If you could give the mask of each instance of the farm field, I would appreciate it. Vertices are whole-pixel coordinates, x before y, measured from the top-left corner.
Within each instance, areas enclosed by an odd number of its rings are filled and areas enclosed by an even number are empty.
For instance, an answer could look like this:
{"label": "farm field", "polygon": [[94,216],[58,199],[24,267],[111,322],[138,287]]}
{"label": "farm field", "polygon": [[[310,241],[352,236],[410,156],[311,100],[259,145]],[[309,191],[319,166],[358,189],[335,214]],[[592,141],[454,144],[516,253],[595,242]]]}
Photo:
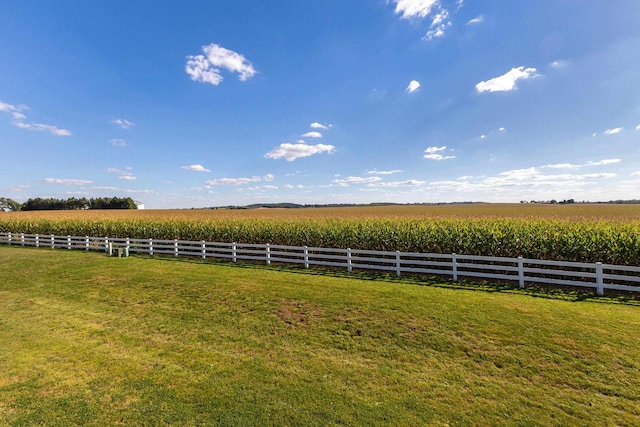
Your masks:
{"label": "farm field", "polygon": [[143,257],[113,258],[97,253],[0,246],[0,410],[0,425],[164,425],[505,425],[633,425],[640,416],[639,353],[640,306],[637,299],[598,297],[531,289],[526,291],[469,283],[462,286],[430,280],[361,275],[342,277],[317,271]]}
{"label": "farm field", "polygon": [[467,205],[351,207],[333,208],[233,210],[52,211],[0,213],[0,231],[18,233],[194,240],[247,243],[267,243],[285,245],[415,252],[452,253],[475,255],[517,257],[585,262],[599,262],[627,265],[640,265],[640,206],[597,204],[592,205],[492,204]]}

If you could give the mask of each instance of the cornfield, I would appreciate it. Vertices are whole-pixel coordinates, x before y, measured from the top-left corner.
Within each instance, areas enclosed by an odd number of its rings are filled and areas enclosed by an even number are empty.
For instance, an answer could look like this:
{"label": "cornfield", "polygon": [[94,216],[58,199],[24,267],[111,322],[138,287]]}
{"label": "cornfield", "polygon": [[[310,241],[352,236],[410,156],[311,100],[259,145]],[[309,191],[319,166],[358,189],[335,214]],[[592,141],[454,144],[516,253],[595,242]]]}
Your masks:
{"label": "cornfield", "polygon": [[[283,245],[419,252],[454,253],[475,255],[517,257],[586,262],[600,262],[625,265],[640,265],[640,221],[637,207],[626,207],[620,212],[605,206],[584,206],[582,215],[573,213],[562,215],[556,210],[547,215],[523,215],[513,206],[506,210],[507,204],[498,212],[486,211],[479,215],[470,215],[468,211],[454,210],[428,211],[376,208],[343,208],[331,210],[317,209],[242,211],[146,211],[121,213],[115,212],[64,212],[14,213],[0,215],[0,231],[18,233],[194,240],[247,243],[267,243]],[[601,209],[597,215],[593,209]]]}

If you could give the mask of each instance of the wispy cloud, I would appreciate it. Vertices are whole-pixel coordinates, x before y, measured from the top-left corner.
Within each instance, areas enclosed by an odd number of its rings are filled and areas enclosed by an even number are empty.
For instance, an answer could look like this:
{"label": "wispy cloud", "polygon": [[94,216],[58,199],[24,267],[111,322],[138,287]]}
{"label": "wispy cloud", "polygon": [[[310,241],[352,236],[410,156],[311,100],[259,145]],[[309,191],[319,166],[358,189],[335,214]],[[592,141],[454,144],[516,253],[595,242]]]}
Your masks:
{"label": "wispy cloud", "polygon": [[418,90],[421,85],[418,81],[414,80],[412,80],[407,87],[406,90],[407,93],[412,93]]}
{"label": "wispy cloud", "polygon": [[109,141],[113,146],[118,147],[127,147],[128,145],[125,139],[112,139]]}
{"label": "wispy cloud", "polygon": [[239,74],[239,80],[246,81],[255,75],[257,71],[253,66],[243,55],[215,44],[202,46],[203,55],[196,55],[188,56],[185,71],[193,81],[211,84],[215,86],[219,85],[223,80],[221,72],[223,70]]}
{"label": "wispy cloud", "polygon": [[445,146],[438,147],[434,146],[433,147],[429,147],[425,150],[425,154],[423,157],[427,159],[440,161],[441,160],[453,159],[456,156],[445,156],[439,153],[444,151],[448,148]]}
{"label": "wispy cloud", "polygon": [[46,184],[69,185],[77,185],[79,186],[84,185],[91,184],[94,182],[90,180],[76,179],[72,179],[50,178],[46,178],[43,180]]}
{"label": "wispy cloud", "polygon": [[327,130],[332,125],[325,125],[318,122],[315,122],[310,124],[310,127],[314,129],[322,129]]}
{"label": "wispy cloud", "polygon": [[124,170],[119,169],[115,168],[108,168],[106,172],[110,174],[114,174],[118,175],[118,179],[127,180],[132,181],[138,179],[134,176],[132,172],[132,168],[129,167]]}
{"label": "wispy cloud", "polygon": [[192,165],[182,166],[182,169],[195,172],[210,172],[210,170],[206,168],[199,164],[194,164]]}
{"label": "wispy cloud", "polygon": [[314,131],[310,131],[312,132],[308,132],[302,135],[301,136],[301,137],[306,138],[322,138],[322,134],[320,132]]}
{"label": "wispy cloud", "polygon": [[423,181],[412,179],[402,181],[382,182],[367,184],[368,187],[377,188],[392,188],[413,187],[419,187],[425,185],[427,182]]}
{"label": "wispy cloud", "polygon": [[263,177],[257,176],[250,177],[232,178],[220,178],[206,181],[206,187],[209,188],[215,186],[237,186],[260,182],[264,181],[267,182],[273,181],[275,175],[271,174],[267,174]]}
{"label": "wispy cloud", "polygon": [[137,194],[152,195],[156,195],[159,193],[153,190],[141,189],[124,189],[116,187],[110,186],[95,186],[90,188],[94,190],[114,192],[118,193]]}
{"label": "wispy cloud", "polygon": [[114,124],[123,129],[129,129],[135,125],[136,124],[126,119],[122,119],[118,118],[113,120],[112,119],[111,123]]}
{"label": "wispy cloud", "polygon": [[617,134],[623,131],[625,129],[622,127],[617,127],[619,128],[614,128],[608,129],[603,132],[606,135],[612,135]]}
{"label": "wispy cloud", "polygon": [[482,15],[480,15],[472,19],[467,22],[467,25],[470,25],[482,23],[484,22],[484,16]]}
{"label": "wispy cloud", "polygon": [[382,178],[374,176],[375,177],[356,177],[350,176],[343,179],[335,179],[331,182],[340,186],[347,186],[352,184],[357,185],[372,183],[379,182],[377,181],[382,181]]}
{"label": "wispy cloud", "polygon": [[600,166],[604,165],[620,163],[622,159],[618,159],[616,158],[614,159],[605,159],[598,161],[590,161],[585,164],[588,166]]}
{"label": "wispy cloud", "polygon": [[315,145],[309,145],[305,143],[298,143],[294,144],[288,143],[283,143],[273,149],[269,153],[265,154],[265,158],[274,159],[281,159],[283,158],[287,161],[293,161],[297,159],[311,156],[323,153],[331,154],[335,151],[335,147],[332,145],[319,144]]}
{"label": "wispy cloud", "polygon": [[23,105],[17,106],[0,101],[0,112],[10,113],[13,119],[12,124],[17,127],[23,129],[42,132],[46,132],[56,136],[70,136],[71,132],[68,130],[59,128],[56,126],[38,123],[28,122],[26,121],[27,117],[23,112],[29,110],[29,107]]}
{"label": "wispy cloud", "polygon": [[390,175],[400,173],[404,171],[400,170],[393,170],[383,171],[371,170],[373,171],[368,171],[367,174],[372,175]]}
{"label": "wispy cloud", "polygon": [[532,78],[538,76],[536,68],[526,68],[521,66],[513,69],[503,75],[493,78],[489,80],[480,82],[475,86],[477,93],[491,92],[510,91],[514,90],[518,87],[516,84],[518,80]]}

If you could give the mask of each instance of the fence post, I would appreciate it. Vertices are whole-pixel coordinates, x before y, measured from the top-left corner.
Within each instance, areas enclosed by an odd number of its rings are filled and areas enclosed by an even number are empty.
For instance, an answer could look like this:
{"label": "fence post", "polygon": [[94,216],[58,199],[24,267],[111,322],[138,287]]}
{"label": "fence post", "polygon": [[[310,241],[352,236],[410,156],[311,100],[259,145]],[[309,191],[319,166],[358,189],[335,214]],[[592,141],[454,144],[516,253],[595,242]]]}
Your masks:
{"label": "fence post", "polygon": [[352,271],[352,253],[350,248],[347,248],[347,268],[349,273],[353,272]]}
{"label": "fence post", "polygon": [[232,245],[232,259],[234,263],[237,261],[237,249],[236,242],[233,242]]}
{"label": "fence post", "polygon": [[153,242],[152,238],[149,238],[149,255],[153,256]]}
{"label": "fence post", "polygon": [[178,248],[178,240],[176,239],[174,239],[174,256],[177,257],[179,253]]}
{"label": "fence post", "polygon": [[524,289],[525,285],[524,278],[524,264],[522,256],[518,256],[518,267],[519,287],[520,289]]}
{"label": "fence post", "polygon": [[596,265],[596,277],[597,291],[597,295],[601,296],[604,295],[604,290],[603,265],[601,262],[597,262]]}
{"label": "fence post", "polygon": [[8,238],[7,242],[9,246],[11,246],[12,236],[12,234],[10,233],[8,233]]}
{"label": "fence post", "polygon": [[105,252],[109,253],[109,238],[107,237],[104,238],[105,246]]}
{"label": "fence post", "polygon": [[71,237],[69,234],[67,237],[67,249],[71,250]]}
{"label": "fence post", "polygon": [[309,269],[309,254],[308,247],[306,246],[304,246],[304,264],[305,268]]}
{"label": "fence post", "polygon": [[397,277],[400,277],[401,275],[401,254],[399,250],[397,251],[396,252],[396,273]]}
{"label": "fence post", "polygon": [[24,233],[21,233],[21,246],[25,247],[23,246],[25,246],[25,242]]}
{"label": "fence post", "polygon": [[50,235],[51,244],[51,248],[54,249],[55,247],[55,238],[53,234]]}
{"label": "fence post", "polygon": [[457,263],[457,257],[456,253],[452,253],[452,269],[453,281],[457,281],[458,280]]}
{"label": "fence post", "polygon": [[39,234],[36,234],[35,236],[35,240],[36,248],[39,248]]}
{"label": "fence post", "polygon": [[268,266],[271,262],[270,251],[270,245],[268,242],[266,245],[266,263]]}
{"label": "fence post", "polygon": [[206,259],[206,243],[204,240],[201,242],[202,248],[202,258],[205,259]]}

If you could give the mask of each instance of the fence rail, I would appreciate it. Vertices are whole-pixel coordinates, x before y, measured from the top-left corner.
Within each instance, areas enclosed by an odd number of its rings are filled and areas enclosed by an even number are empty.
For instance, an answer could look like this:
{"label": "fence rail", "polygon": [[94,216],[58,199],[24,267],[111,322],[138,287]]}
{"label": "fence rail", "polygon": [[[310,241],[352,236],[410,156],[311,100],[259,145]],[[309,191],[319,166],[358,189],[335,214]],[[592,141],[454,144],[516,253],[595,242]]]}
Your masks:
{"label": "fence rail", "polygon": [[598,295],[603,295],[605,289],[623,291],[640,292],[640,267],[593,263],[559,261],[454,254],[441,254],[326,248],[276,245],[173,240],[44,235],[17,233],[0,233],[0,244],[108,252],[110,247],[126,248],[129,253],[139,253],[151,255],[187,256],[205,259],[225,259],[233,261],[257,261],[269,264],[273,262],[304,265],[305,269],[314,266],[345,268],[350,272],[354,269],[395,272],[397,276],[407,273],[444,276],[450,276],[455,282],[461,277],[511,281],[523,288],[528,284],[538,284],[594,288]]}

